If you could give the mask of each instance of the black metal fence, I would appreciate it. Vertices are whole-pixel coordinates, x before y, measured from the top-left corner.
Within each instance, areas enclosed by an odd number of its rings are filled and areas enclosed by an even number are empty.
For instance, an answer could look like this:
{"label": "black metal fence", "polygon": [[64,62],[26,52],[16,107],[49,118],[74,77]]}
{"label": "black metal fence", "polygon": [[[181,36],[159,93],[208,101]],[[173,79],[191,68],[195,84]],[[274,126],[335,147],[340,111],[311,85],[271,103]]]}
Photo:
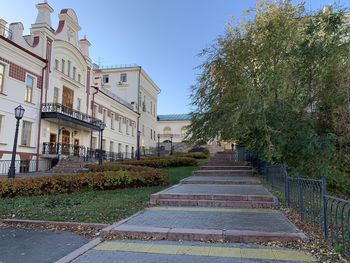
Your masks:
{"label": "black metal fence", "polygon": [[327,194],[327,186],[325,178],[317,179],[312,179],[289,176],[286,166],[280,164],[270,165],[266,162],[260,159],[257,154],[252,153],[242,148],[238,148],[234,155],[236,160],[243,161],[248,161],[254,166],[257,171],[270,186],[281,193],[281,201],[299,213],[302,219],[312,223],[321,229],[325,239],[333,245],[337,251],[350,258],[350,201],[331,196]]}
{"label": "black metal fence", "polygon": [[[23,173],[28,173],[35,172],[40,171],[38,172],[46,171],[50,169],[51,169],[51,160],[38,160],[40,161],[34,160],[16,160],[15,163],[15,168],[16,174]],[[0,160],[0,175],[7,175],[8,173],[11,162],[11,160]]]}

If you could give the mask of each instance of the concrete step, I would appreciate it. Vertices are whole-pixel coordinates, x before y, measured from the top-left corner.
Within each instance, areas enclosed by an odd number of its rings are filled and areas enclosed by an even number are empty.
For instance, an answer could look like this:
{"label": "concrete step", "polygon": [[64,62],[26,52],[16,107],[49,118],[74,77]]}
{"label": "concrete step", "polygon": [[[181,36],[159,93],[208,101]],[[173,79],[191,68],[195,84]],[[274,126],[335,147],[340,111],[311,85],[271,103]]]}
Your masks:
{"label": "concrete step", "polygon": [[183,184],[234,184],[240,184],[257,185],[262,183],[256,178],[254,177],[245,177],[219,176],[192,176],[181,180],[182,185]]}
{"label": "concrete step", "polygon": [[275,202],[252,201],[234,201],[212,200],[208,200],[202,199],[198,200],[178,199],[161,199],[157,200],[157,205],[166,206],[177,206],[181,207],[183,206],[206,207],[216,207],[237,208],[272,208],[276,206]]}
{"label": "concrete step", "polygon": [[206,165],[201,167],[201,170],[250,170],[253,169],[249,166],[206,166]]}
{"label": "concrete step", "polygon": [[239,209],[212,207],[153,207],[145,210],[127,219],[106,228],[101,231],[101,236],[111,239],[128,238],[134,239],[159,240],[203,241],[220,242],[224,241],[233,243],[238,242],[250,243],[257,242],[282,241],[289,242],[303,240],[307,240],[307,237],[298,229],[279,211],[271,209]]}
{"label": "concrete step", "polygon": [[210,160],[205,163],[205,166],[248,166],[249,164],[248,162],[242,161],[216,161]]}
{"label": "concrete step", "polygon": [[194,176],[242,176],[254,176],[254,171],[252,170],[196,170],[198,171],[193,171],[192,174]]}

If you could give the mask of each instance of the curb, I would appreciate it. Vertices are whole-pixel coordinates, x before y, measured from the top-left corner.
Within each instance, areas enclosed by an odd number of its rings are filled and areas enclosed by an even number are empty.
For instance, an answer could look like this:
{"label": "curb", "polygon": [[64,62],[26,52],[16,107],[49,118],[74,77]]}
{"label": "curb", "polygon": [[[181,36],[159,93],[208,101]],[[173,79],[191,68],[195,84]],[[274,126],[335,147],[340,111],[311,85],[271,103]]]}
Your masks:
{"label": "curb", "polygon": [[68,263],[72,261],[89,250],[96,246],[102,242],[101,238],[97,238],[91,241],[79,248],[73,251],[67,255],[55,262],[56,263]]}
{"label": "curb", "polygon": [[80,226],[93,228],[100,229],[104,228],[109,225],[108,224],[90,223],[71,222],[53,221],[32,220],[31,220],[11,219],[5,219],[0,221],[0,222],[8,224],[14,224],[33,225],[41,225],[48,226],[52,225],[53,226],[72,227]]}

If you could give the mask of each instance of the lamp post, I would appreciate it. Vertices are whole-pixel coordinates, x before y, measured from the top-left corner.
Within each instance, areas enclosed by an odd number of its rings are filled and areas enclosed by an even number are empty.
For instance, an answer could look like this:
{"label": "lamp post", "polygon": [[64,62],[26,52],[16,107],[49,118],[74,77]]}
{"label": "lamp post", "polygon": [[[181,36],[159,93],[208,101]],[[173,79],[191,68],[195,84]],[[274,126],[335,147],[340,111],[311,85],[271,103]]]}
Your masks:
{"label": "lamp post", "polygon": [[15,108],[15,118],[17,119],[16,126],[14,141],[13,149],[12,153],[12,157],[10,167],[8,173],[8,178],[15,178],[15,163],[17,144],[19,127],[19,123],[20,121],[23,117],[25,110],[20,104],[19,106]]}
{"label": "lamp post", "polygon": [[137,160],[140,160],[140,141],[141,131],[137,131]]}
{"label": "lamp post", "polygon": [[173,153],[173,143],[172,139],[173,141],[173,137],[171,134],[170,138],[171,148],[170,155],[174,154]]}
{"label": "lamp post", "polygon": [[157,154],[159,158],[160,154],[160,135],[158,132],[157,136],[158,140],[158,148],[157,146],[158,153],[159,154]]}
{"label": "lamp post", "polygon": [[101,122],[100,125],[100,149],[99,164],[102,165],[103,161],[103,157],[102,153],[103,149],[102,145],[103,141],[103,130],[105,129],[106,125],[104,122]]}

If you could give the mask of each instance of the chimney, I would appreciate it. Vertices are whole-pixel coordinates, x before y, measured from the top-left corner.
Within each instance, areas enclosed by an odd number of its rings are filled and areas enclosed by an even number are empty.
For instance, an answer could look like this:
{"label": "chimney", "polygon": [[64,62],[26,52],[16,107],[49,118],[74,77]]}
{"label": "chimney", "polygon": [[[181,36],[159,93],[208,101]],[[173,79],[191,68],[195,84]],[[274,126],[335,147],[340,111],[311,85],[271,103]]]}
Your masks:
{"label": "chimney", "polygon": [[89,48],[91,45],[91,44],[87,39],[85,35],[84,38],[79,41],[81,52],[82,52],[84,56],[89,58]]}
{"label": "chimney", "polygon": [[3,20],[5,19],[0,18],[0,36],[2,36],[6,37],[5,34],[6,34],[5,29],[6,29],[7,21]]}
{"label": "chimney", "polygon": [[21,43],[23,40],[23,33],[24,27],[22,23],[20,22],[15,22],[10,24],[9,28],[12,33],[12,40],[17,43]]}
{"label": "chimney", "polygon": [[51,28],[52,27],[51,20],[51,13],[54,11],[52,7],[48,4],[47,0],[45,0],[44,3],[40,3],[36,5],[36,7],[38,11],[38,13],[35,24],[31,26],[35,27],[35,25],[47,25]]}

